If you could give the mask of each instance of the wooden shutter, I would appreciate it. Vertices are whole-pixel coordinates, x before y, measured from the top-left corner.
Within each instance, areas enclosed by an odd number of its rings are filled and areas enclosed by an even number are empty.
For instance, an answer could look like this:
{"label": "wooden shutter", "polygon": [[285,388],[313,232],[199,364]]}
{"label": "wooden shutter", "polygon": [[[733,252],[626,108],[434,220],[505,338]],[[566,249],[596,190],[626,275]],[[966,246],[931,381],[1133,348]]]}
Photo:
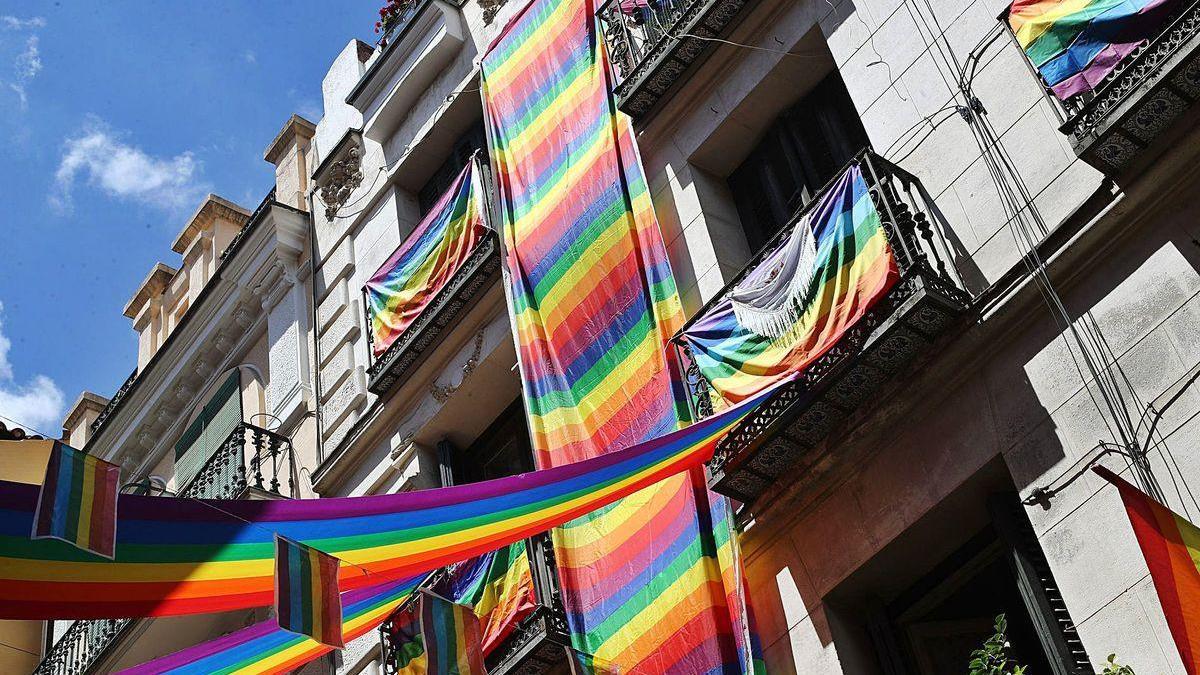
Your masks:
{"label": "wooden shutter", "polygon": [[1006,553],[1028,612],[1055,675],[1090,675],[1094,673],[1069,613],[1022,505],[1015,494],[995,495],[989,502],[989,508],[997,534],[1006,547]]}
{"label": "wooden shutter", "polygon": [[188,485],[243,419],[239,372],[235,370],[221,385],[206,404],[175,445],[176,484],[181,488]]}

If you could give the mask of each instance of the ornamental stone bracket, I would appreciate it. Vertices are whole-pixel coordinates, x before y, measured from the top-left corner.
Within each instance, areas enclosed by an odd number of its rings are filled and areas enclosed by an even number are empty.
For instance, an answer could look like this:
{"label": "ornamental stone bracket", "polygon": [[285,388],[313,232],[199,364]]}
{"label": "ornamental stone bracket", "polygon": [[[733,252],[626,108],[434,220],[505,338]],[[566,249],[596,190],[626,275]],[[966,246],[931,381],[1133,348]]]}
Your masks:
{"label": "ornamental stone bracket", "polygon": [[324,214],[327,220],[333,221],[340,210],[347,202],[352,194],[363,182],[362,161],[364,152],[361,129],[349,129],[320,164],[314,173],[313,178],[321,200],[325,206]]}
{"label": "ornamental stone bracket", "polygon": [[478,0],[478,4],[482,10],[482,15],[485,25],[490,25],[494,20],[500,10],[507,2],[507,0]]}

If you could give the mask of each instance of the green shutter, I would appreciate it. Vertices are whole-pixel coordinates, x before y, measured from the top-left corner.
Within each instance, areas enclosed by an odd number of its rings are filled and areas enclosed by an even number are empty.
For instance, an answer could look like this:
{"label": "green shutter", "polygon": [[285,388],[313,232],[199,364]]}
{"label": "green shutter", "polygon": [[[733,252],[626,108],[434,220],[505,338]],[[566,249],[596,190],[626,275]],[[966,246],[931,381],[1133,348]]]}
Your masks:
{"label": "green shutter", "polygon": [[176,485],[180,487],[186,486],[198,473],[242,420],[239,372],[235,370],[219,388],[184,432],[175,446]]}

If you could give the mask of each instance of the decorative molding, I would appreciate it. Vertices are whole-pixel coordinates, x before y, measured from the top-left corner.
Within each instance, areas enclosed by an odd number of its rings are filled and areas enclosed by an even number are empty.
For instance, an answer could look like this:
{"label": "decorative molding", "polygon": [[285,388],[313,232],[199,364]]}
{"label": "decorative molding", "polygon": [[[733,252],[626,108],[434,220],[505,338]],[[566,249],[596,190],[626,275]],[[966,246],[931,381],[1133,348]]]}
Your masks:
{"label": "decorative molding", "polygon": [[313,180],[319,190],[319,196],[325,206],[325,216],[328,221],[333,221],[344,204],[348,201],[351,195],[363,182],[362,163],[364,151],[361,130],[350,128],[334,147],[314,173]]}
{"label": "decorative molding", "polygon": [[506,4],[508,0],[478,0],[478,4],[482,10],[482,17],[485,25],[490,25],[494,20],[501,8]]}
{"label": "decorative molding", "polygon": [[441,385],[435,381],[430,386],[430,394],[437,403],[445,403],[456,392],[479,365],[484,338],[485,330],[480,330],[475,337],[472,354],[462,367],[460,379],[458,384]]}

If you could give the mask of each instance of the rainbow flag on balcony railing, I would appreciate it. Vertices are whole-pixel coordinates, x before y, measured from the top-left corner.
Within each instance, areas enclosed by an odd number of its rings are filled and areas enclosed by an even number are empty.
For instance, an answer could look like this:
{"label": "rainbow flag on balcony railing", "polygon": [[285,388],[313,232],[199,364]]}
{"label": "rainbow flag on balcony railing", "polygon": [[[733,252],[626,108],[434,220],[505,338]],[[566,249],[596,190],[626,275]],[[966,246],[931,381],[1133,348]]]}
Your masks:
{"label": "rainbow flag on balcony railing", "polygon": [[[729,293],[697,319],[679,337],[690,348],[695,362],[718,396],[726,402],[738,402],[804,369],[825,353],[887,293],[899,276],[896,263],[879,215],[866,186],[860,166],[854,165],[840,178],[796,226],[794,231]],[[811,238],[815,256],[811,265],[804,265],[804,240]],[[739,297],[746,306],[766,296],[773,305],[738,307]],[[743,322],[753,323],[761,332],[750,329]],[[767,320],[761,316],[773,312]]]}
{"label": "rainbow flag on balcony railing", "polygon": [[409,327],[462,267],[486,232],[481,204],[478,172],[473,159],[434,207],[364,286],[370,318],[373,355],[379,356]]}
{"label": "rainbow flag on balcony railing", "polygon": [[1061,100],[1093,90],[1137,47],[1158,35],[1170,20],[1186,3],[1182,0],[1014,0],[1008,11],[1008,22],[1020,45],[1045,82]]}

